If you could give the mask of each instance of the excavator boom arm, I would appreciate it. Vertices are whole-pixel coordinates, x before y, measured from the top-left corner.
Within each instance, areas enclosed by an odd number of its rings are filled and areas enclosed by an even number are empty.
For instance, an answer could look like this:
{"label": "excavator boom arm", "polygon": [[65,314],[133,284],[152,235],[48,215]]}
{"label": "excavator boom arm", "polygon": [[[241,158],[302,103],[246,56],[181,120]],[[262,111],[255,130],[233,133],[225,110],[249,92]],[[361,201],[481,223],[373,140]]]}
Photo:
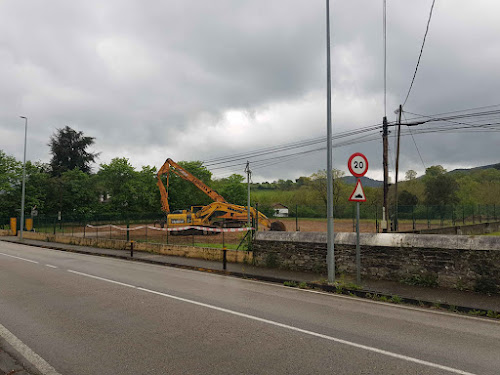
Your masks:
{"label": "excavator boom arm", "polygon": [[173,161],[172,159],[168,158],[159,170],[157,174],[157,184],[160,190],[162,206],[163,212],[169,213],[170,211],[168,200],[168,192],[163,183],[160,177],[165,174],[167,175],[167,189],[169,184],[169,172],[171,171],[183,179],[190,182],[216,202],[226,202],[225,198],[212,189],[185,169]]}

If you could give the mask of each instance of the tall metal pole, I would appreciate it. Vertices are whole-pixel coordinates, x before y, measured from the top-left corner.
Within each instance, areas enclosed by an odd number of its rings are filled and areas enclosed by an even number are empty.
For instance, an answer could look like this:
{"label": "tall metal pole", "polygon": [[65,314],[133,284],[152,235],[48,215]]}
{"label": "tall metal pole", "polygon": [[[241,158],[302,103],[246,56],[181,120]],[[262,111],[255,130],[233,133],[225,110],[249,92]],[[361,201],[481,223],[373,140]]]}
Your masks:
{"label": "tall metal pole", "polygon": [[334,231],[333,208],[333,187],[332,164],[332,132],[331,109],[331,78],[330,55],[330,21],[329,12],[330,14],[329,0],[326,0],[326,7],[327,57],[327,258],[328,280],[329,283],[335,283],[335,267],[334,244]]}
{"label": "tall metal pole", "polygon": [[360,247],[360,231],[359,227],[360,215],[360,201],[356,202],[356,281],[358,285],[361,284],[361,266]]}
{"label": "tall metal pole", "polygon": [[247,161],[245,171],[247,174],[247,227],[251,227],[250,208],[251,210],[250,203],[251,205],[250,198],[250,175],[251,173],[249,165],[249,161]]}
{"label": "tall metal pole", "polygon": [[383,191],[383,197],[382,228],[384,233],[387,232],[388,222],[387,218],[388,214],[387,200],[388,192],[388,128],[386,108],[387,108],[387,66],[386,23],[386,0],[383,0],[383,58],[384,64],[383,68],[384,92],[384,106],[383,129],[383,175],[384,182]]}
{"label": "tall metal pole", "polygon": [[399,167],[400,145],[401,124],[402,110],[402,105],[400,105],[399,108],[398,124],[397,143],[397,152],[395,169],[395,213],[394,230],[398,232],[398,179]]}
{"label": "tall metal pole", "polygon": [[382,228],[384,233],[388,232],[387,231],[388,223],[387,219],[388,211],[387,203],[388,191],[388,127],[387,118],[388,117],[384,116],[383,121],[383,207]]}
{"label": "tall metal pole", "polygon": [[25,121],[25,127],[24,148],[23,169],[22,191],[21,206],[21,216],[20,221],[21,219],[20,228],[20,238],[22,241],[23,237],[24,221],[25,199],[25,191],[26,169],[26,156],[27,136],[27,132],[28,118],[24,116],[20,116],[21,119],[22,117]]}

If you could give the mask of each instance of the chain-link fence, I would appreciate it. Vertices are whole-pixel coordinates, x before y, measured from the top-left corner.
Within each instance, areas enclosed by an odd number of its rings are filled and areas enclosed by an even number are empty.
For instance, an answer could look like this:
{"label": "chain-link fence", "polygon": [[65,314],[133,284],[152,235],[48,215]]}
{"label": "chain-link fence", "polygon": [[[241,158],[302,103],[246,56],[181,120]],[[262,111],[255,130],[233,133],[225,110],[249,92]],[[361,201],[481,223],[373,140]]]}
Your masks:
{"label": "chain-link fence", "polygon": [[[402,232],[477,224],[488,222],[497,222],[500,218],[500,211],[497,205],[447,205],[440,206],[418,205],[416,206],[398,206],[396,212],[396,207],[389,207],[386,218],[388,222],[388,230]],[[322,205],[294,205],[284,206],[280,205],[280,208],[264,207],[260,208],[268,217],[278,219],[284,222],[288,231],[326,231],[326,207]],[[379,232],[383,229],[381,225],[383,214],[383,209],[381,205],[372,205],[360,203],[360,231],[365,232]],[[334,206],[335,232],[344,232],[355,231],[356,203]]]}
{"label": "chain-link fence", "polygon": [[[246,248],[245,231],[237,232],[214,232],[193,229],[182,231],[175,231],[167,226],[164,216],[156,214],[122,214],[69,216],[65,215],[39,215],[33,217],[33,230],[37,232],[56,234],[67,236],[90,238],[114,239],[221,248],[226,247],[230,249]],[[475,224],[499,221],[500,213],[496,205],[477,205],[433,206],[419,205],[417,206],[398,206],[396,215],[396,207],[390,207],[387,214],[388,231],[404,232]],[[277,208],[256,205],[257,209],[269,217],[273,221],[280,221],[284,223],[287,231],[324,232],[327,230],[325,206],[288,205]],[[360,203],[360,231],[367,233],[382,232],[382,206]],[[335,232],[348,232],[355,231],[356,204],[341,205],[334,208]],[[9,229],[10,218],[0,218],[0,228]],[[259,230],[266,229],[260,225]]]}
{"label": "chain-link fence", "polygon": [[189,229],[169,228],[164,216],[154,214],[138,214],[125,217],[118,215],[104,215],[80,217],[40,215],[33,218],[33,230],[37,232],[84,238],[109,239],[142,242],[160,243],[178,245],[246,250],[248,245],[246,240],[247,232],[246,228],[235,228],[214,229],[189,227]]}

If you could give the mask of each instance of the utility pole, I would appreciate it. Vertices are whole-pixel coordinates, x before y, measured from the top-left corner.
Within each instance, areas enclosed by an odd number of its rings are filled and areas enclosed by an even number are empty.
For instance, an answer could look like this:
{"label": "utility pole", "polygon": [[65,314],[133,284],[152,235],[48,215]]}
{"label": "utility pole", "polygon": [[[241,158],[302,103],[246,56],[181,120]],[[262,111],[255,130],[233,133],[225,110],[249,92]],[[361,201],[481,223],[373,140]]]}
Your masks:
{"label": "utility pole", "polygon": [[387,207],[388,185],[388,125],[387,118],[385,115],[383,118],[383,200],[382,225],[382,231],[387,234],[387,226],[388,228],[387,218],[388,212]]}
{"label": "utility pole", "polygon": [[328,283],[335,283],[335,267],[334,244],[334,232],[333,209],[333,187],[332,164],[332,134],[331,111],[331,84],[330,49],[330,33],[329,0],[326,0],[326,15],[327,47],[327,263]]}
{"label": "utility pole", "polygon": [[24,148],[23,170],[22,187],[21,210],[20,215],[21,213],[20,221],[21,219],[20,228],[20,240],[23,240],[24,221],[25,199],[25,193],[26,171],[26,154],[27,138],[27,134],[28,118],[24,116],[19,117],[25,120],[25,125]]}
{"label": "utility pole", "polygon": [[247,227],[251,227],[250,208],[251,210],[250,203],[251,205],[250,198],[250,179],[251,171],[249,165],[249,161],[247,161],[245,171],[247,174],[247,191],[248,189],[247,195],[248,193],[247,200]]}
{"label": "utility pole", "polygon": [[397,145],[397,150],[395,170],[395,212],[394,229],[397,233],[398,229],[398,177],[399,167],[400,145],[401,124],[402,112],[402,105],[399,105],[399,109],[398,122]]}

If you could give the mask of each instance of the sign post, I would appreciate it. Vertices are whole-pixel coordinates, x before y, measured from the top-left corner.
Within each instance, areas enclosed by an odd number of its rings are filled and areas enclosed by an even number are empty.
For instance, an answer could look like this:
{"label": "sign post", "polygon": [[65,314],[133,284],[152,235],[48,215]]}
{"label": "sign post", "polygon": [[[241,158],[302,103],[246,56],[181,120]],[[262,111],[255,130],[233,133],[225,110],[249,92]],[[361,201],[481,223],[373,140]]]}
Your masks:
{"label": "sign post", "polygon": [[359,285],[361,282],[360,235],[359,227],[360,213],[360,202],[366,202],[366,197],[361,182],[360,177],[364,176],[368,169],[368,160],[362,153],[355,153],[348,159],[348,167],[352,175],[358,178],[356,185],[348,201],[356,202],[356,281]]}

